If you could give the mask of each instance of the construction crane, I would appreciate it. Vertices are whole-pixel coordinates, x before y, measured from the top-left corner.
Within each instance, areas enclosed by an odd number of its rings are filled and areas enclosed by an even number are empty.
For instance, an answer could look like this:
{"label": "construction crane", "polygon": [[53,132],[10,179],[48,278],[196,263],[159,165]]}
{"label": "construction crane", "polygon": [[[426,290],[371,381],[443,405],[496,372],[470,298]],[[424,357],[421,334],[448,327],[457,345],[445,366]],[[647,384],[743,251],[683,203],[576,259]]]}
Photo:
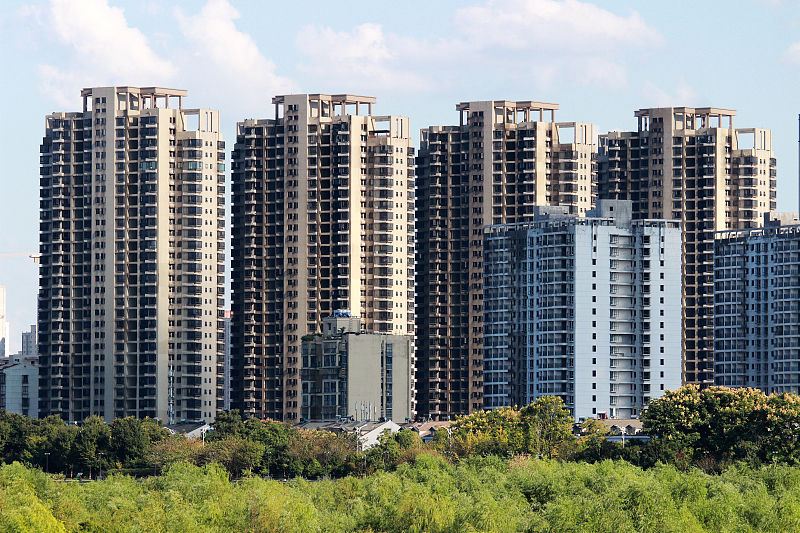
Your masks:
{"label": "construction crane", "polygon": [[17,257],[27,257],[31,259],[36,263],[39,263],[42,254],[36,253],[0,253],[0,258],[10,257],[8,258]]}

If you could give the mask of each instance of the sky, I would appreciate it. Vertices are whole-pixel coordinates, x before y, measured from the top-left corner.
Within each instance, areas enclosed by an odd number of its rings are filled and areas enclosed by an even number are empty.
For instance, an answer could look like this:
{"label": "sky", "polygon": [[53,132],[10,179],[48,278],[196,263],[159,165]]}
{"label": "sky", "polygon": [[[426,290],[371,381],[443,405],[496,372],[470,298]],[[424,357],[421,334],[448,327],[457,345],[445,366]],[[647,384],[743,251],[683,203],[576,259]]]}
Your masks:
{"label": "sky", "polygon": [[369,2],[358,1],[312,2],[209,0],[180,1],[56,0],[34,2],[0,1],[0,161],[0,284],[7,286],[12,351],[20,347],[20,333],[36,320],[37,268],[28,257],[2,257],[10,253],[31,254],[38,250],[38,153],[47,112],[81,110],[81,87],[120,85],[161,86],[189,90],[186,106],[220,109],[227,146],[233,147],[236,120],[270,117],[272,95],[294,93],[351,93],[378,97],[375,113],[410,116],[413,132],[427,125],[458,123],[457,102],[496,99],[558,102],[557,121],[592,121],[599,132],[636,129],[635,109],[662,106],[713,106],[739,110],[734,126],[771,128],[778,165],[778,210],[798,210],[798,116],[800,104],[800,0],[702,0],[638,1],[516,0]]}

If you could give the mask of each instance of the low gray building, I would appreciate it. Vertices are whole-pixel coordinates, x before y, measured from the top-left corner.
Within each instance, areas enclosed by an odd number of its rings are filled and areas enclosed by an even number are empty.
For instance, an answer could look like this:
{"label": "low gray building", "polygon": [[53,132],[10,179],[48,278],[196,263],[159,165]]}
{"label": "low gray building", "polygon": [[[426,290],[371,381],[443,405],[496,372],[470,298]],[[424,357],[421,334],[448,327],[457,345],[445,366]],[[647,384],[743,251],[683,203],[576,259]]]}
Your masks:
{"label": "low gray building", "polygon": [[323,320],[323,331],[321,335],[308,335],[303,338],[301,378],[302,384],[302,406],[301,415],[304,421],[334,421],[348,418],[355,421],[378,420],[385,419],[403,423],[415,417],[414,391],[414,350],[413,337],[408,335],[376,334],[364,332],[361,328],[361,320],[346,311],[337,311],[334,315]]}
{"label": "low gray building", "polygon": [[18,354],[10,357],[4,363],[0,362],[0,408],[10,412],[18,413],[37,419],[39,415],[38,405],[39,399],[39,374],[38,357]]}

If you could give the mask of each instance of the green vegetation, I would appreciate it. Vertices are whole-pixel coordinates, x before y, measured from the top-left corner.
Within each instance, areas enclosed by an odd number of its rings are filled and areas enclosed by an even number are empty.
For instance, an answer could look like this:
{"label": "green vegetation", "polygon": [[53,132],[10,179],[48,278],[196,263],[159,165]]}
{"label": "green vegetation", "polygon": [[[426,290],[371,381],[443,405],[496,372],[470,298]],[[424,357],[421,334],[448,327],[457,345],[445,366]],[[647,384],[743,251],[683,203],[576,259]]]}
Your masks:
{"label": "green vegetation", "polygon": [[40,472],[16,463],[0,467],[0,531],[232,531],[336,532],[340,531],[433,532],[601,532],[800,531],[800,468],[774,465],[753,469],[748,467],[732,468],[719,475],[709,475],[695,469],[682,473],[672,465],[643,470],[625,462],[574,463],[520,456],[507,461],[497,457],[471,458],[454,466],[440,457],[422,454],[391,472],[380,472],[365,476],[310,482],[299,479],[285,483],[250,476],[237,483],[229,482],[227,473],[216,464],[202,467],[181,463],[173,464],[161,475],[138,481],[126,475],[113,475],[103,481],[84,484],[57,482]]}
{"label": "green vegetation", "polygon": [[700,391],[696,386],[686,386],[678,390],[669,392],[659,399],[652,401],[642,417],[644,428],[656,439],[662,460],[672,462],[690,462],[709,471],[718,470],[734,461],[746,461],[751,464],[775,463],[798,464],[800,460],[800,396],[793,394],[780,394],[766,395],[758,389],[714,387]]}
{"label": "green vegetation", "polygon": [[[0,527],[0,531],[603,531],[800,531],[800,398],[794,395],[765,395],[757,390],[685,387],[652,401],[641,420],[653,439],[649,442],[620,444],[606,440],[607,429],[594,419],[582,423],[577,433],[560,399],[547,397],[521,409],[505,408],[460,418],[426,444],[412,430],[383,435],[378,446],[362,452],[354,435],[301,430],[276,421],[243,420],[237,412],[221,413],[203,442],[171,434],[153,420],[118,419],[109,425],[94,417],[79,425],[67,425],[56,418],[35,420],[0,411],[0,463]],[[106,480],[86,484],[64,481],[82,471],[85,479],[101,472],[110,474]]]}
{"label": "green vegetation", "polygon": [[234,478],[250,473],[278,478],[338,478],[353,474],[364,475],[380,470],[391,471],[421,454],[438,455],[453,463],[477,456],[511,457],[522,454],[537,458],[592,462],[608,459],[624,460],[647,469],[663,462],[684,470],[695,466],[709,473],[719,472],[740,461],[754,467],[775,462],[795,466],[800,460],[800,397],[790,394],[766,395],[755,389],[712,388],[701,391],[690,385],[652,401],[641,418],[646,431],[654,438],[650,443],[627,442],[626,446],[606,440],[606,428],[593,419],[580,424],[580,433],[574,433],[571,417],[558,397],[545,397],[522,409],[504,408],[459,418],[446,430],[438,431],[433,443],[423,443],[415,432],[407,430],[383,437],[379,446],[362,453],[354,435],[302,430],[280,422],[242,419],[237,411],[220,413],[204,443],[171,434],[154,420],[119,419],[108,425],[95,416],[78,425],[66,425],[56,417],[38,420],[0,411],[0,462],[16,462],[69,477],[93,477],[100,472],[119,472],[139,475],[158,474],[172,464],[182,462],[202,466],[214,463],[222,465]]}

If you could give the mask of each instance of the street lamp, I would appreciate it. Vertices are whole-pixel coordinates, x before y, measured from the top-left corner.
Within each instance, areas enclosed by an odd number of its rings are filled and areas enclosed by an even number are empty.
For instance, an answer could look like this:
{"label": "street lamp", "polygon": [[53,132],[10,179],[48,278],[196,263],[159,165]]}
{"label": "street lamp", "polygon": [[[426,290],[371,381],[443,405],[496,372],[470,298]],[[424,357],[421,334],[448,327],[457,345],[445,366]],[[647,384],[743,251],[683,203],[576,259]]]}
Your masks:
{"label": "street lamp", "polygon": [[44,452],[44,453],[46,460],[46,467],[45,472],[48,473],[49,473],[49,460],[50,452]]}

